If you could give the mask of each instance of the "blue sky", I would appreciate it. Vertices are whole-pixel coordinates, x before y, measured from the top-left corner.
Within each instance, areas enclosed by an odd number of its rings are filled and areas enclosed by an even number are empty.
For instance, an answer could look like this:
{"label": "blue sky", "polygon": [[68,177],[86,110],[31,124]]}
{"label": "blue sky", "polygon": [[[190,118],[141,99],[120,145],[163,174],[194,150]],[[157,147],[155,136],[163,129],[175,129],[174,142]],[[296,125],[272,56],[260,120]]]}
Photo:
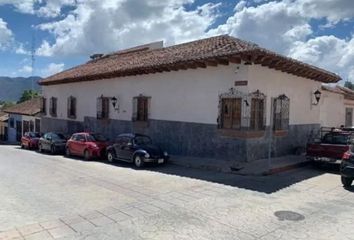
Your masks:
{"label": "blue sky", "polygon": [[90,0],[0,0],[0,57],[1,61],[0,76],[28,76],[32,74],[30,53],[33,36],[36,51],[34,74],[44,77],[87,61],[90,54],[100,52],[105,53],[158,40],[165,40],[165,46],[220,34],[229,34],[255,43],[288,56],[322,67],[339,74],[346,80],[354,81],[354,1],[348,0],[288,0],[278,1],[256,0],[194,0]]}

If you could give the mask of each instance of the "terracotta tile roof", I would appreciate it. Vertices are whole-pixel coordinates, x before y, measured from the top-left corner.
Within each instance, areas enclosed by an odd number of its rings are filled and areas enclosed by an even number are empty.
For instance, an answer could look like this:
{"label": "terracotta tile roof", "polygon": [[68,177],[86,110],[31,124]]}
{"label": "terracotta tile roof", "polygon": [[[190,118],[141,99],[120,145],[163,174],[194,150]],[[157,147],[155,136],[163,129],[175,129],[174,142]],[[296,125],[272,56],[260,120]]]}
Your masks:
{"label": "terracotta tile roof", "polygon": [[7,108],[3,110],[5,113],[14,114],[26,115],[33,116],[41,112],[41,98],[38,97],[15,105]]}
{"label": "terracotta tile roof", "polygon": [[241,61],[258,64],[293,74],[299,76],[323,82],[338,82],[341,78],[337,75],[327,71],[278,54],[269,50],[262,48],[255,44],[248,42],[226,35],[218,36],[186,43],[158,49],[153,49],[145,48],[140,50],[124,51],[106,55],[96,60],[93,60],[44,79],[39,82],[42,85],[62,84],[72,82],[96,80],[108,78],[119,77],[169,71],[174,71],[191,68],[205,67],[211,65],[223,64],[226,65],[230,62],[237,63]]}
{"label": "terracotta tile roof", "polygon": [[0,122],[3,122],[8,120],[8,114],[2,111],[0,111]]}

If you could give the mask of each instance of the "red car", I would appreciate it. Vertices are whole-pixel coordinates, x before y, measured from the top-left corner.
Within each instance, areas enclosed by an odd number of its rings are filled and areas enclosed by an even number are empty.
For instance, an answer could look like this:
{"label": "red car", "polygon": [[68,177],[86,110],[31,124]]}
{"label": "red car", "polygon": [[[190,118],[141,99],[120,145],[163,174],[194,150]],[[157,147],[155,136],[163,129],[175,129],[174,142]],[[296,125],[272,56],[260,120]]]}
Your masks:
{"label": "red car", "polygon": [[93,158],[104,158],[106,154],[106,149],[108,145],[108,141],[107,140],[103,135],[96,133],[90,133],[85,132],[81,133],[77,133],[73,134],[71,138],[67,141],[66,148],[66,155],[69,156],[73,155],[77,156],[81,156],[85,158],[85,160],[89,160]]}
{"label": "red car", "polygon": [[41,137],[39,133],[33,132],[27,132],[22,136],[21,141],[21,148],[34,149],[38,149],[38,144],[40,137]]}

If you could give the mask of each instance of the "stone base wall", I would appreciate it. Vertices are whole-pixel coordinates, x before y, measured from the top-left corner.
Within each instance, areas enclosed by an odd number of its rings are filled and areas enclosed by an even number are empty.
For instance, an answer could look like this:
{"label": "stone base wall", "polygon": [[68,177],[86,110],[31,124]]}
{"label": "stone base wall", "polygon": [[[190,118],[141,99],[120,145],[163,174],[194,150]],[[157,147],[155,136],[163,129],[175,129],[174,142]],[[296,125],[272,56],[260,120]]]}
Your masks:
{"label": "stone base wall", "polygon": [[[267,157],[269,149],[269,131],[267,130],[256,137],[238,137],[222,134],[215,124],[205,124],[181,122],[155,120],[151,120],[147,123],[142,123],[118,120],[101,120],[91,117],[85,117],[84,122],[79,122],[46,118],[42,118],[42,127],[43,131],[58,131],[69,134],[82,131],[100,132],[112,140],[120,133],[132,132],[146,134],[152,137],[154,141],[169,152],[169,154],[213,158],[221,158],[225,160],[238,162],[251,161]],[[272,156],[279,156],[294,153],[297,148],[304,148],[310,135],[319,129],[319,124],[308,124],[306,125],[294,125],[290,126],[288,131],[278,136],[272,136]]]}

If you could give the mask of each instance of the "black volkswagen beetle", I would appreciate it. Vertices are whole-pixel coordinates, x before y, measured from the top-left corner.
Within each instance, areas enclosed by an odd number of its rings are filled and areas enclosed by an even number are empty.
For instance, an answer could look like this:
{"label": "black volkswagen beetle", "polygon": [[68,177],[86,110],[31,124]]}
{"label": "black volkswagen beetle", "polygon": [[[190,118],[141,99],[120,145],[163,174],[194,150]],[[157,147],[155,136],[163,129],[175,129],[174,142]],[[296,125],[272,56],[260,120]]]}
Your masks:
{"label": "black volkswagen beetle", "polygon": [[114,144],[110,145],[107,149],[107,158],[108,162],[112,162],[115,160],[119,160],[134,163],[136,167],[140,168],[144,166],[145,163],[153,163],[162,164],[167,162],[169,158],[168,153],[164,151],[157,145],[153,144],[152,140],[149,136],[138,134],[126,133],[128,134],[120,134],[116,139]]}

